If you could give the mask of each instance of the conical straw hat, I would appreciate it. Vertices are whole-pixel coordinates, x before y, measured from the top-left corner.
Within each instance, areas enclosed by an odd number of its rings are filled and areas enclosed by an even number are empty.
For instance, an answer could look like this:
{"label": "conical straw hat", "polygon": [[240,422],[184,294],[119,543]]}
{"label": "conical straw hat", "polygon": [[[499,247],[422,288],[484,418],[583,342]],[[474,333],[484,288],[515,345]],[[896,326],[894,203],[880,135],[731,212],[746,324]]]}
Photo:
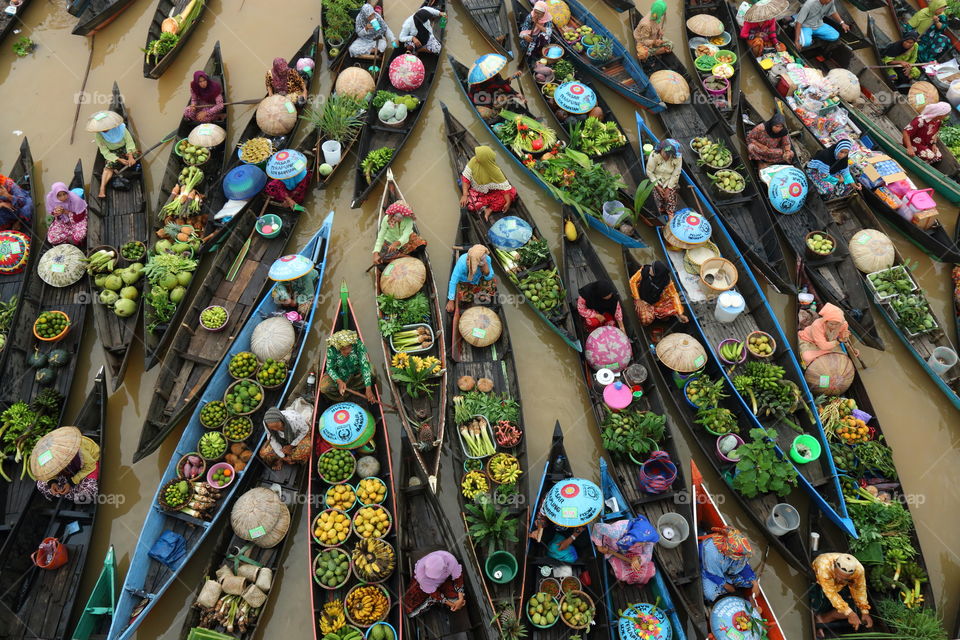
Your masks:
{"label": "conical straw hat", "polygon": [[290,511],[275,492],[262,486],[248,491],[237,500],[231,512],[231,525],[236,535],[262,548],[271,548],[280,542],[287,533],[290,522]]}
{"label": "conical straw hat", "polygon": [[663,101],[668,104],[684,104],[690,97],[690,89],[685,79],[679,73],[669,70],[659,70],[650,75],[649,80]]}
{"label": "conical straw hat", "polygon": [[939,95],[937,90],[931,82],[923,81],[913,83],[908,92],[908,101],[915,111],[918,113],[922,112],[926,106],[933,104],[939,101]]}
{"label": "conical straw hat", "polygon": [[707,37],[718,36],[724,32],[723,23],[715,17],[707,14],[699,14],[688,19],[686,23],[687,29],[697,35]]}
{"label": "conical straw hat", "polygon": [[188,135],[188,142],[193,145],[208,148],[215,147],[224,141],[226,137],[226,133],[224,129],[216,124],[208,123],[204,123],[195,127]]}
{"label": "conical straw hat", "polygon": [[33,448],[29,460],[31,474],[39,481],[46,482],[54,478],[70,463],[80,450],[82,435],[79,429],[73,426],[66,426],[54,430],[42,437]]}
{"label": "conical straw hat", "polygon": [[100,111],[92,115],[86,126],[86,131],[91,132],[102,132],[113,128],[123,123],[123,117],[112,111]]}
{"label": "conical straw hat", "polygon": [[772,19],[776,19],[785,15],[789,7],[788,0],[759,0],[744,13],[744,20],[748,22],[763,22]]}
{"label": "conical straw hat", "polygon": [[42,281],[54,287],[64,287],[69,286],[77,282],[86,274],[84,253],[74,245],[64,243],[51,248],[41,256],[37,268],[37,272]]}
{"label": "conical straw hat", "polygon": [[687,373],[695,371],[703,367],[706,362],[706,353],[704,348],[698,340],[686,333],[673,333],[660,340],[656,347],[656,353],[659,360],[672,370],[682,373]]}

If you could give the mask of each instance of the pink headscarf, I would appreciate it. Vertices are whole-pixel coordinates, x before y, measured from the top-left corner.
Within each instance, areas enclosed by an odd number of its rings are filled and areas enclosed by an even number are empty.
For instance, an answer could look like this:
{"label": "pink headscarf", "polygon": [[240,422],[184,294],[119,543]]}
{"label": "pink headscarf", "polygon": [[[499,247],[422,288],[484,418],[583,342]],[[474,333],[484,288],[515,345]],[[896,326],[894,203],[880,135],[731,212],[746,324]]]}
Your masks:
{"label": "pink headscarf", "polygon": [[399,218],[406,217],[414,218],[415,216],[411,208],[402,200],[398,200],[388,206],[385,212],[389,226],[397,226]]}
{"label": "pink headscarf", "polygon": [[952,109],[949,103],[940,101],[936,103],[930,104],[925,107],[919,116],[921,122],[927,122],[936,118],[948,115]]}
{"label": "pink headscarf", "polygon": [[844,313],[840,308],[830,303],[826,303],[819,311],[819,316],[826,321],[846,324]]}
{"label": "pink headscarf", "polygon": [[459,578],[462,573],[462,567],[454,556],[448,552],[440,550],[427,554],[416,563],[414,569],[414,576],[424,593],[429,594],[435,593],[446,580]]}
{"label": "pink headscarf", "polygon": [[[81,197],[70,191],[66,184],[62,182],[57,182],[52,185],[50,192],[46,196],[46,210],[49,215],[53,215],[53,211],[58,207],[62,207],[74,214],[80,214],[85,212],[87,208],[87,204]],[[67,200],[61,202],[57,197],[60,192],[66,192],[68,195]]]}
{"label": "pink headscarf", "polygon": [[[533,11],[540,11],[543,13],[543,17],[541,19],[537,24],[544,25],[552,19],[552,15],[550,14],[547,2],[542,0],[538,0],[533,7]],[[531,12],[531,17],[533,16],[533,12]]]}
{"label": "pink headscarf", "polygon": [[271,86],[274,92],[282,93],[286,92],[288,88],[287,83],[287,75],[289,68],[287,61],[283,57],[274,58],[271,73]]}

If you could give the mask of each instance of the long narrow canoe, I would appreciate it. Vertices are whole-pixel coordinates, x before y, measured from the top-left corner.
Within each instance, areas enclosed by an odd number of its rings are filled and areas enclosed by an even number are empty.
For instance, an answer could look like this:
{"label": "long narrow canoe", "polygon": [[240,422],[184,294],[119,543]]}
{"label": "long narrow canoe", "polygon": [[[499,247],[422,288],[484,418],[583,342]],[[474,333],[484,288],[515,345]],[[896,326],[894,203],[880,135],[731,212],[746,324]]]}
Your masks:
{"label": "long narrow canoe", "polygon": [[[825,53],[832,53],[834,49],[857,50],[870,47],[870,43],[857,22],[851,15],[847,7],[841,1],[834,4],[839,17],[848,25],[849,30],[845,32],[839,23],[831,17],[826,17],[824,22],[837,30],[840,35],[839,41],[835,43],[829,43],[815,38],[811,44],[803,49],[815,54]],[[780,30],[779,41],[790,47],[794,46],[795,27],[792,23],[792,16],[796,15],[803,4],[802,0],[790,0],[788,11],[777,21]]]}
{"label": "long narrow canoe", "polygon": [[[520,156],[501,142],[492,127],[497,123],[488,122],[483,119],[470,99],[466,81],[468,68],[455,60],[452,56],[448,56],[458,81],[458,85],[478,120],[482,122],[501,149],[514,161],[520,170],[552,197],[558,201],[563,201],[557,191],[552,187],[535,171],[524,164]],[[629,235],[608,225],[600,216],[599,211],[604,203],[595,203],[596,210],[585,215],[587,222],[591,228],[598,231],[610,239],[620,244],[633,248],[641,248],[646,246],[635,230]],[[649,207],[646,211],[652,211]]]}
{"label": "long narrow canoe", "polygon": [[[202,518],[161,507],[160,498],[167,485],[180,479],[180,458],[197,451],[198,439],[208,431],[200,422],[199,406],[189,420],[164,472],[140,533],[118,601],[108,637],[117,640],[125,640],[133,636],[140,624],[179,575],[217,523],[230,513],[230,506],[250,467],[236,472],[234,482],[215,494],[217,504]],[[330,213],[319,231],[309,241],[299,253],[313,260],[317,270],[316,287],[310,312],[295,329],[296,338],[288,361],[290,373],[295,371],[306,343],[318,301],[327,259],[333,215]],[[229,358],[242,351],[249,351],[252,334],[260,320],[282,310],[274,301],[269,292],[260,298],[255,311],[232,342],[228,357],[219,364],[202,398],[203,404],[222,399],[228,386],[234,381],[228,370]],[[263,414],[290,390],[294,381],[289,373],[286,382],[276,389],[265,389],[260,407],[250,417],[254,430],[245,441],[255,457],[266,437]],[[169,531],[181,536],[185,545],[183,556],[168,565],[151,558],[149,552],[161,535]]]}
{"label": "long narrow canoe", "polygon": [[[166,349],[182,319],[199,279],[192,280],[187,288],[187,292],[168,319],[159,318],[151,302],[152,285],[147,278],[143,278],[144,311],[143,315],[144,369],[149,370],[161,360]],[[150,223],[153,234],[149,236],[147,247],[151,253],[157,232],[164,228],[165,222],[159,218],[159,211],[170,199],[173,190],[177,185],[180,172],[186,165],[172,147],[161,183],[156,215],[152,217]],[[205,176],[195,188],[197,192],[206,195],[215,190],[220,190],[219,177],[226,159],[226,140],[211,149],[210,160],[199,168]],[[227,100],[226,82],[220,48],[218,40],[204,68],[208,76],[222,87],[224,100]],[[232,229],[234,225],[217,225],[208,211],[206,228],[195,230],[201,237],[218,236]],[[182,117],[174,144],[187,137],[199,123]],[[200,267],[207,253],[202,249],[193,256]],[[225,118],[215,123],[229,133],[228,120],[224,111]]]}
{"label": "long narrow canoe", "polygon": [[[899,40],[902,35],[902,26],[914,11],[902,0],[886,0],[884,4],[887,10],[888,16],[895,29],[895,37]],[[889,34],[877,25],[874,16],[868,15],[867,37],[871,41],[877,61],[882,64],[882,51],[894,41]],[[934,85],[940,94],[941,98],[944,98],[949,88],[950,81],[945,82],[937,77],[936,73],[927,73],[925,67],[919,67],[922,75],[922,79]],[[885,70],[878,70],[878,75],[892,88],[897,90],[885,73]],[[940,56],[949,58],[955,54],[952,50],[948,49]],[[906,90],[908,86],[900,88]]]}
{"label": "long narrow canoe", "polygon": [[78,621],[77,625],[69,639],[73,640],[91,640],[95,637],[105,637],[111,623],[116,602],[116,565],[114,548],[111,544],[103,561],[103,567]]}
{"label": "long narrow canoe", "polygon": [[[422,319],[422,323],[429,325],[435,337],[429,348],[416,354],[421,357],[437,357],[442,368],[439,376],[430,379],[430,384],[434,385],[430,393],[424,393],[419,397],[414,397],[407,393],[404,385],[388,375],[387,380],[392,396],[399,406],[401,423],[411,442],[417,443],[414,452],[432,491],[437,489],[448,408],[446,339],[444,333],[443,308],[445,298],[440,297],[426,244],[416,250],[410,257],[421,261],[424,265],[426,278],[420,291],[429,301],[429,316]],[[387,169],[386,182],[380,203],[376,229],[378,230],[385,217],[386,209],[396,201],[406,201],[394,178],[392,170]],[[381,276],[390,266],[391,262],[384,262],[373,270],[374,290],[378,298],[382,293]],[[379,335],[385,364],[390,363],[397,352],[393,349],[389,338]],[[429,434],[426,442],[419,432],[425,428]],[[377,314],[379,319],[384,320],[384,316],[378,305]],[[414,222],[414,233],[420,234]]]}
{"label": "long narrow canoe", "polygon": [[359,12],[355,10],[348,10],[350,24],[349,35],[344,43],[337,43],[332,36],[333,32],[326,27],[329,23],[329,11],[328,2],[320,2],[320,29],[324,36],[322,47],[326,54],[328,69],[337,71],[351,65],[343,63],[350,58],[348,49],[357,37],[353,27],[355,19]]}
{"label": "long narrow canoe", "polygon": [[[721,255],[734,264],[739,276],[735,288],[745,300],[745,310],[731,323],[721,322],[714,317],[715,296],[705,294],[697,277],[689,277],[683,266],[683,255],[667,249],[662,233],[658,231],[661,247],[675,279],[682,283],[678,288],[690,311],[691,318],[710,357],[719,358],[718,346],[721,341],[733,337],[743,340],[753,331],[762,330],[773,338],[777,346],[770,362],[784,368],[784,378],[799,389],[798,405],[803,404],[810,411],[796,412],[790,416],[800,431],[817,439],[825,450],[817,461],[796,466],[800,486],[807,492],[814,504],[826,514],[837,526],[853,535],[855,531],[850,520],[833,461],[827,449],[822,425],[813,409],[813,399],[797,360],[775,315],[748,265],[714,209],[698,189],[693,188],[693,196],[699,200],[713,231],[711,239],[717,246]],[[778,452],[783,456],[799,432],[782,420],[755,416],[752,412],[748,414],[756,427],[776,431]],[[638,116],[637,120],[642,140],[656,141],[656,137]],[[752,411],[746,399],[738,393],[733,393],[746,412]],[[733,387],[733,370],[722,369],[728,384]],[[681,180],[690,183],[689,178],[684,171]]]}
{"label": "long narrow canoe", "polygon": [[190,6],[190,13],[182,18],[186,25],[176,33],[179,37],[174,47],[161,57],[150,56],[145,53],[143,68],[144,78],[158,79],[171,65],[199,24],[206,8],[206,0],[159,0],[148,30],[145,49],[149,49],[151,43],[162,36],[162,23],[167,19],[182,15]]}
{"label": "long narrow canoe", "polygon": [[[492,260],[503,273],[508,284],[524,301],[529,303],[529,308],[537,315],[570,346],[579,351],[583,346],[576,336],[573,324],[572,311],[567,304],[562,304],[548,315],[523,296],[519,286],[518,274],[510,269],[499,259]],[[473,154],[478,142],[468,130],[451,114],[445,105],[441,104],[445,120],[448,155],[450,156],[457,186],[459,191],[461,172]],[[496,257],[495,248],[488,236],[489,229],[497,220],[508,214],[520,218],[529,224],[532,230],[532,238],[546,239],[544,235],[540,232],[532,216],[519,196],[513,202],[509,211],[503,214],[491,214],[491,220],[484,220],[482,216],[470,213],[461,208],[461,215],[466,214],[473,229],[473,236],[476,241],[487,246],[491,253],[492,258]],[[542,268],[559,272],[557,265],[551,252],[545,261]]]}
{"label": "long narrow canoe", "polygon": [[134,2],[134,0],[87,0],[85,9],[79,14],[77,23],[72,31],[73,35],[88,36],[94,35],[106,27]]}
{"label": "long narrow canoe", "polygon": [[[367,110],[366,123],[361,132],[357,146],[355,179],[351,208],[358,208],[366,199],[374,187],[386,173],[410,137],[422,115],[427,109],[427,102],[438,77],[441,63],[441,52],[437,54],[422,52],[417,55],[424,67],[424,77],[421,85],[412,92],[396,91],[389,79],[389,74],[381,73],[376,86],[377,91],[390,91],[404,95],[409,94],[419,99],[420,104],[413,112],[409,112],[405,120],[397,126],[384,124],[379,118],[378,109],[372,107]],[[363,163],[369,153],[384,148],[392,149],[392,155],[388,162],[377,171],[369,174],[364,171]],[[396,58],[407,54],[403,47],[397,47],[383,65],[387,69]],[[433,33],[442,46],[445,38],[446,28],[437,28]]]}
{"label": "long narrow canoe", "polygon": [[[831,214],[832,210],[848,206],[846,200],[826,202],[813,190],[807,194],[803,207],[790,214],[773,213],[773,221],[797,258],[804,260],[806,269],[828,301],[842,309],[852,330],[865,345],[882,350],[885,346],[877,329],[869,298],[858,284],[861,277],[852,260],[846,242],[841,236]],[[828,258],[813,258],[807,250],[806,235],[817,231],[825,231],[836,240],[835,251]],[[746,148],[746,135],[752,127],[766,120],[741,92],[741,118],[738,129],[738,136],[742,145]],[[754,184],[763,185],[758,172],[756,162],[747,162]],[[797,143],[791,138],[794,149],[795,160],[801,156]],[[787,109],[780,102],[776,101],[777,109]],[[763,196],[768,199],[766,191]]]}
{"label": "long narrow canoe", "polygon": [[464,10],[484,37],[488,44],[493,47],[496,52],[510,59],[514,58],[513,43],[510,36],[510,22],[507,13],[507,7],[504,0],[459,0],[458,4],[462,6]]}
{"label": "long narrow canoe", "polygon": [[[131,241],[147,242],[150,224],[142,164],[134,166],[112,180],[106,190],[106,199],[98,199],[102,174],[106,164],[103,154],[96,150],[87,201],[89,209],[87,235],[87,242],[90,249],[107,246],[119,251],[120,246]],[[125,374],[143,305],[141,296],[137,301],[137,311],[126,317],[119,317],[107,305],[93,304],[94,323],[110,374],[113,392],[119,388]],[[117,83],[114,83],[110,109],[122,116],[129,132],[136,143],[136,136]],[[124,178],[129,184],[129,188],[124,190],[116,189],[115,181]],[[90,290],[96,290],[91,276],[89,282]]]}
{"label": "long narrow canoe", "polygon": [[[457,381],[465,375],[477,380],[484,378],[492,380],[494,392],[509,396],[518,406],[517,410],[520,420],[515,426],[524,432],[526,423],[524,419],[521,395],[513,345],[503,307],[496,296],[487,306],[496,312],[501,324],[501,334],[497,341],[486,347],[477,347],[460,338],[454,319],[457,314],[448,314],[448,331],[452,344],[448,359],[450,394],[462,393],[457,386]],[[525,567],[527,511],[529,507],[529,479],[530,469],[527,451],[528,436],[524,434],[514,446],[504,446],[497,444],[498,452],[505,452],[517,458],[522,475],[515,484],[515,492],[504,494],[503,499],[496,499],[493,503],[498,512],[506,512],[506,517],[515,519],[517,540],[496,550],[509,552],[516,560],[518,567]],[[475,544],[468,534],[465,543],[471,550],[470,556],[482,581],[483,590],[492,613],[509,606],[517,612],[523,612],[523,577],[521,573],[506,583],[492,579],[485,569],[487,560],[492,555],[485,546]],[[462,208],[452,254],[451,270],[464,249],[479,241],[468,218],[471,214]],[[461,485],[465,473],[466,453],[459,443],[452,445],[454,467],[453,474],[457,486]],[[469,504],[474,504],[457,491],[463,519]],[[455,427],[452,440],[461,440]],[[470,528],[464,519],[465,531]],[[459,313],[467,310],[461,305]],[[455,350],[453,343],[460,344]],[[499,616],[495,624],[500,625]]]}
{"label": "long narrow canoe", "polygon": [[19,7],[16,8],[16,12],[13,16],[5,12],[0,12],[0,43],[4,42],[8,35],[16,29],[18,25],[23,25],[23,16],[26,10],[33,0],[23,0]]}
{"label": "long narrow canoe", "polygon": [[[66,498],[50,499],[33,490],[28,508],[0,549],[0,624],[5,640],[31,640],[39,638],[64,638],[68,632],[72,609],[78,594],[93,536],[99,502],[98,495],[84,502],[74,502]],[[104,369],[101,367],[79,413],[71,424],[79,429],[83,436],[95,442],[103,450],[106,421],[107,395]],[[45,538],[58,538],[65,545],[68,557],[66,564],[52,572],[39,569],[31,561],[31,555]]]}
{"label": "long narrow canoe", "polygon": [[[724,33],[731,39],[728,43],[720,46],[720,50],[731,51],[736,55],[736,60],[732,65],[735,71],[734,75],[728,79],[729,87],[726,95],[710,96],[703,92],[702,94],[719,112],[728,132],[734,132],[737,125],[739,110],[738,98],[740,91],[741,69],[742,63],[740,58],[746,47],[741,47],[740,28],[734,17],[734,5],[724,0],[716,0],[705,2],[698,0],[683,0],[683,18],[684,24],[693,17],[699,15],[713,16],[723,24]],[[684,43],[692,60],[698,56],[689,46],[690,41],[699,35],[684,27]],[[697,89],[702,88],[702,82],[710,73],[705,73],[694,67],[695,71],[694,79]],[[675,52],[669,55],[677,56]]]}
{"label": "long narrow canoe", "polygon": [[[736,469],[736,463],[720,458],[717,449],[718,437],[709,433],[696,421],[698,411],[690,405],[681,386],[675,383],[675,373],[657,359],[650,369],[658,388],[668,390],[674,408],[689,436],[693,438],[717,474],[729,484]],[[758,530],[764,533],[769,544],[796,570],[810,575],[806,539],[797,531],[780,536],[773,535],[765,524],[774,506],[783,500],[770,492],[749,499],[731,487],[730,492]],[[691,342],[700,342],[689,332],[696,332],[696,327],[672,317],[663,320],[658,319],[648,326],[641,326],[643,344],[654,345],[673,333],[681,335]],[[728,397],[720,401],[719,406],[731,412],[736,419],[740,437],[746,440],[753,423],[746,410],[727,387]],[[625,272],[628,280],[643,266],[631,252],[623,250]],[[720,379],[723,375],[719,365],[714,359],[707,359],[702,373],[714,381]],[[674,281],[674,285],[679,289],[681,283]]]}
{"label": "long narrow canoe", "polygon": [[[681,498],[686,489],[684,474],[678,464],[676,477],[669,487],[658,493],[646,490],[640,482],[639,465],[646,461],[652,451],[640,455],[609,450],[610,472],[624,493],[622,508],[643,515],[655,527],[659,518],[668,513],[679,515],[691,526],[693,521],[691,506]],[[686,617],[699,629],[707,629],[707,618],[703,606],[695,539],[691,537],[671,550],[659,544],[655,549],[663,586],[669,585]],[[569,288],[567,295],[572,307],[576,306],[579,293],[586,286],[596,282],[613,282],[587,236],[580,231],[572,242],[564,234],[563,245],[563,263],[565,279]],[[663,417],[663,437],[657,440],[654,450],[666,452],[675,464],[681,460],[673,430],[673,425],[665,409],[659,389],[653,385],[645,385],[642,395],[619,413],[648,414]],[[589,398],[597,430],[602,434],[611,413],[603,400],[603,389],[594,379],[595,369],[581,353],[580,365],[581,380]],[[634,316],[617,296],[623,317],[622,329],[631,346],[631,361],[650,370],[656,365],[647,345],[642,342]],[[586,344],[590,333],[579,315],[574,322],[581,341]],[[638,595],[648,603],[656,593],[649,591]]]}

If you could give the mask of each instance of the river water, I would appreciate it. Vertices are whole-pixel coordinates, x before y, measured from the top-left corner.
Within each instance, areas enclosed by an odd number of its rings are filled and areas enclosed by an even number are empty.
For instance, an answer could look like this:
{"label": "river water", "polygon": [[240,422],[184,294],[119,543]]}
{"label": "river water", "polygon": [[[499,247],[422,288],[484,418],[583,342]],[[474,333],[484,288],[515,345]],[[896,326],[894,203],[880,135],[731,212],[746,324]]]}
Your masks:
{"label": "river water", "polygon": [[[143,79],[141,51],[155,4],[138,0],[95,39],[87,91],[74,144],[70,145],[70,130],[91,42],[69,34],[74,20],[57,1],[35,0],[25,13],[24,32],[40,45],[34,55],[18,60],[11,51],[12,35],[0,52],[0,108],[5,115],[0,137],[0,168],[15,160],[20,134],[29,136],[42,193],[55,181],[68,181],[78,156],[89,172],[95,148],[82,126],[88,115],[107,104],[113,80],[120,83],[142,148],[147,148],[178,124],[193,70],[201,68],[217,39],[221,42],[231,101],[263,96],[263,75],[275,56],[288,56],[319,22],[319,0],[209,0],[204,22],[160,81]],[[882,321],[879,325],[888,350],[860,349],[867,368],[863,373],[907,492],[916,499],[912,509],[938,602],[950,628],[960,603],[960,557],[951,542],[960,526],[960,464],[958,415]],[[101,489],[111,500],[100,509],[96,539],[78,602],[86,600],[109,541],[115,546],[122,579],[157,484],[175,445],[173,437],[155,454],[133,467],[132,454],[160,367],[143,374],[138,346],[122,387],[110,397]],[[533,478],[539,477],[555,419],[561,420],[576,473],[595,478],[601,450],[573,353],[526,308],[506,309],[518,360]],[[437,277],[444,283],[459,210],[443,136],[440,100],[486,144],[492,141],[474,120],[444,60],[441,77],[418,128],[394,164],[394,172],[430,246]],[[337,212],[317,330],[311,334],[302,369],[319,357],[340,281],[347,281],[365,334],[375,336],[374,296],[368,273],[379,189],[357,210],[349,210],[353,179],[345,170],[326,191],[313,194],[289,248],[296,251],[331,209]],[[309,595],[306,529],[302,519],[291,526],[294,537],[259,637],[309,638]],[[811,632],[802,596],[807,585],[773,553],[762,578],[788,636],[798,638]],[[175,638],[201,578],[202,567],[188,569],[140,628],[138,638]],[[904,255],[920,263],[915,273],[949,328],[951,315],[948,265],[933,263],[893,230],[888,230]],[[558,252],[560,208],[501,155],[500,163]],[[489,48],[456,3],[450,3],[446,51],[467,64]],[[75,414],[102,360],[93,328],[88,330],[68,415]],[[767,114],[773,109],[770,97],[750,64],[742,65],[743,89]],[[681,429],[677,432],[681,452],[699,461],[711,489],[722,499],[728,491]],[[616,283],[625,291],[619,247],[601,238],[596,245]],[[169,150],[165,146],[146,161],[151,210]],[[629,43],[627,19],[595,0],[588,3],[598,17]],[[414,0],[388,0],[385,15],[394,32],[419,3]],[[794,328],[794,301],[771,291],[771,302],[788,332]],[[666,29],[684,57],[680,2],[671,3]],[[762,537],[730,499],[722,506],[727,515],[749,532],[756,548],[763,548]],[[603,92],[623,123],[633,123],[632,106],[605,88]],[[253,106],[231,106],[232,142],[251,114]],[[334,80],[322,67],[313,91],[326,96]],[[205,566],[206,549],[199,550],[196,565]],[[656,243],[649,229],[641,229],[648,244]],[[374,361],[381,368],[379,349],[372,350]],[[529,95],[534,89],[529,78],[523,78]],[[942,213],[957,210],[943,202]],[[866,16],[856,16],[865,30]],[[635,144],[636,130],[626,131]]]}

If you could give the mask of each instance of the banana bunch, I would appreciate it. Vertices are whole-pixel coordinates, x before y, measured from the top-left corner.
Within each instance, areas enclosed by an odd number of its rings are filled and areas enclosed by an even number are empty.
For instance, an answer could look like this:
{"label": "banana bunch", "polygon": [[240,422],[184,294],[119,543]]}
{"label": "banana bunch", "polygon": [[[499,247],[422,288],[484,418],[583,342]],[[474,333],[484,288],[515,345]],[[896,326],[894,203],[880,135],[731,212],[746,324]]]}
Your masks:
{"label": "banana bunch", "polygon": [[779,382],[783,378],[784,370],[781,366],[755,361],[749,361],[744,367],[746,375],[753,379],[753,387],[756,389],[775,389]]}
{"label": "banana bunch", "polygon": [[321,640],[362,640],[363,635],[360,631],[353,627],[345,627],[336,632],[326,633]]}
{"label": "banana bunch", "polygon": [[743,352],[744,344],[738,340],[734,342],[727,342],[722,345],[719,350],[720,356],[729,362],[739,362]]}
{"label": "banana bunch", "polygon": [[346,623],[343,606],[339,600],[333,600],[324,604],[322,613],[320,617],[319,622],[321,632],[325,634],[324,640],[327,640],[326,636],[334,633],[341,629]]}
{"label": "banana bunch", "polygon": [[352,557],[355,572],[358,577],[367,582],[376,582],[384,580],[392,574],[395,568],[396,558],[393,547],[387,542],[381,539],[367,538],[358,541],[353,550]]}
{"label": "banana bunch", "polygon": [[369,625],[384,618],[388,609],[388,601],[379,587],[372,585],[366,585],[357,588],[350,592],[345,600],[345,607],[349,611],[351,619],[360,625]]}

